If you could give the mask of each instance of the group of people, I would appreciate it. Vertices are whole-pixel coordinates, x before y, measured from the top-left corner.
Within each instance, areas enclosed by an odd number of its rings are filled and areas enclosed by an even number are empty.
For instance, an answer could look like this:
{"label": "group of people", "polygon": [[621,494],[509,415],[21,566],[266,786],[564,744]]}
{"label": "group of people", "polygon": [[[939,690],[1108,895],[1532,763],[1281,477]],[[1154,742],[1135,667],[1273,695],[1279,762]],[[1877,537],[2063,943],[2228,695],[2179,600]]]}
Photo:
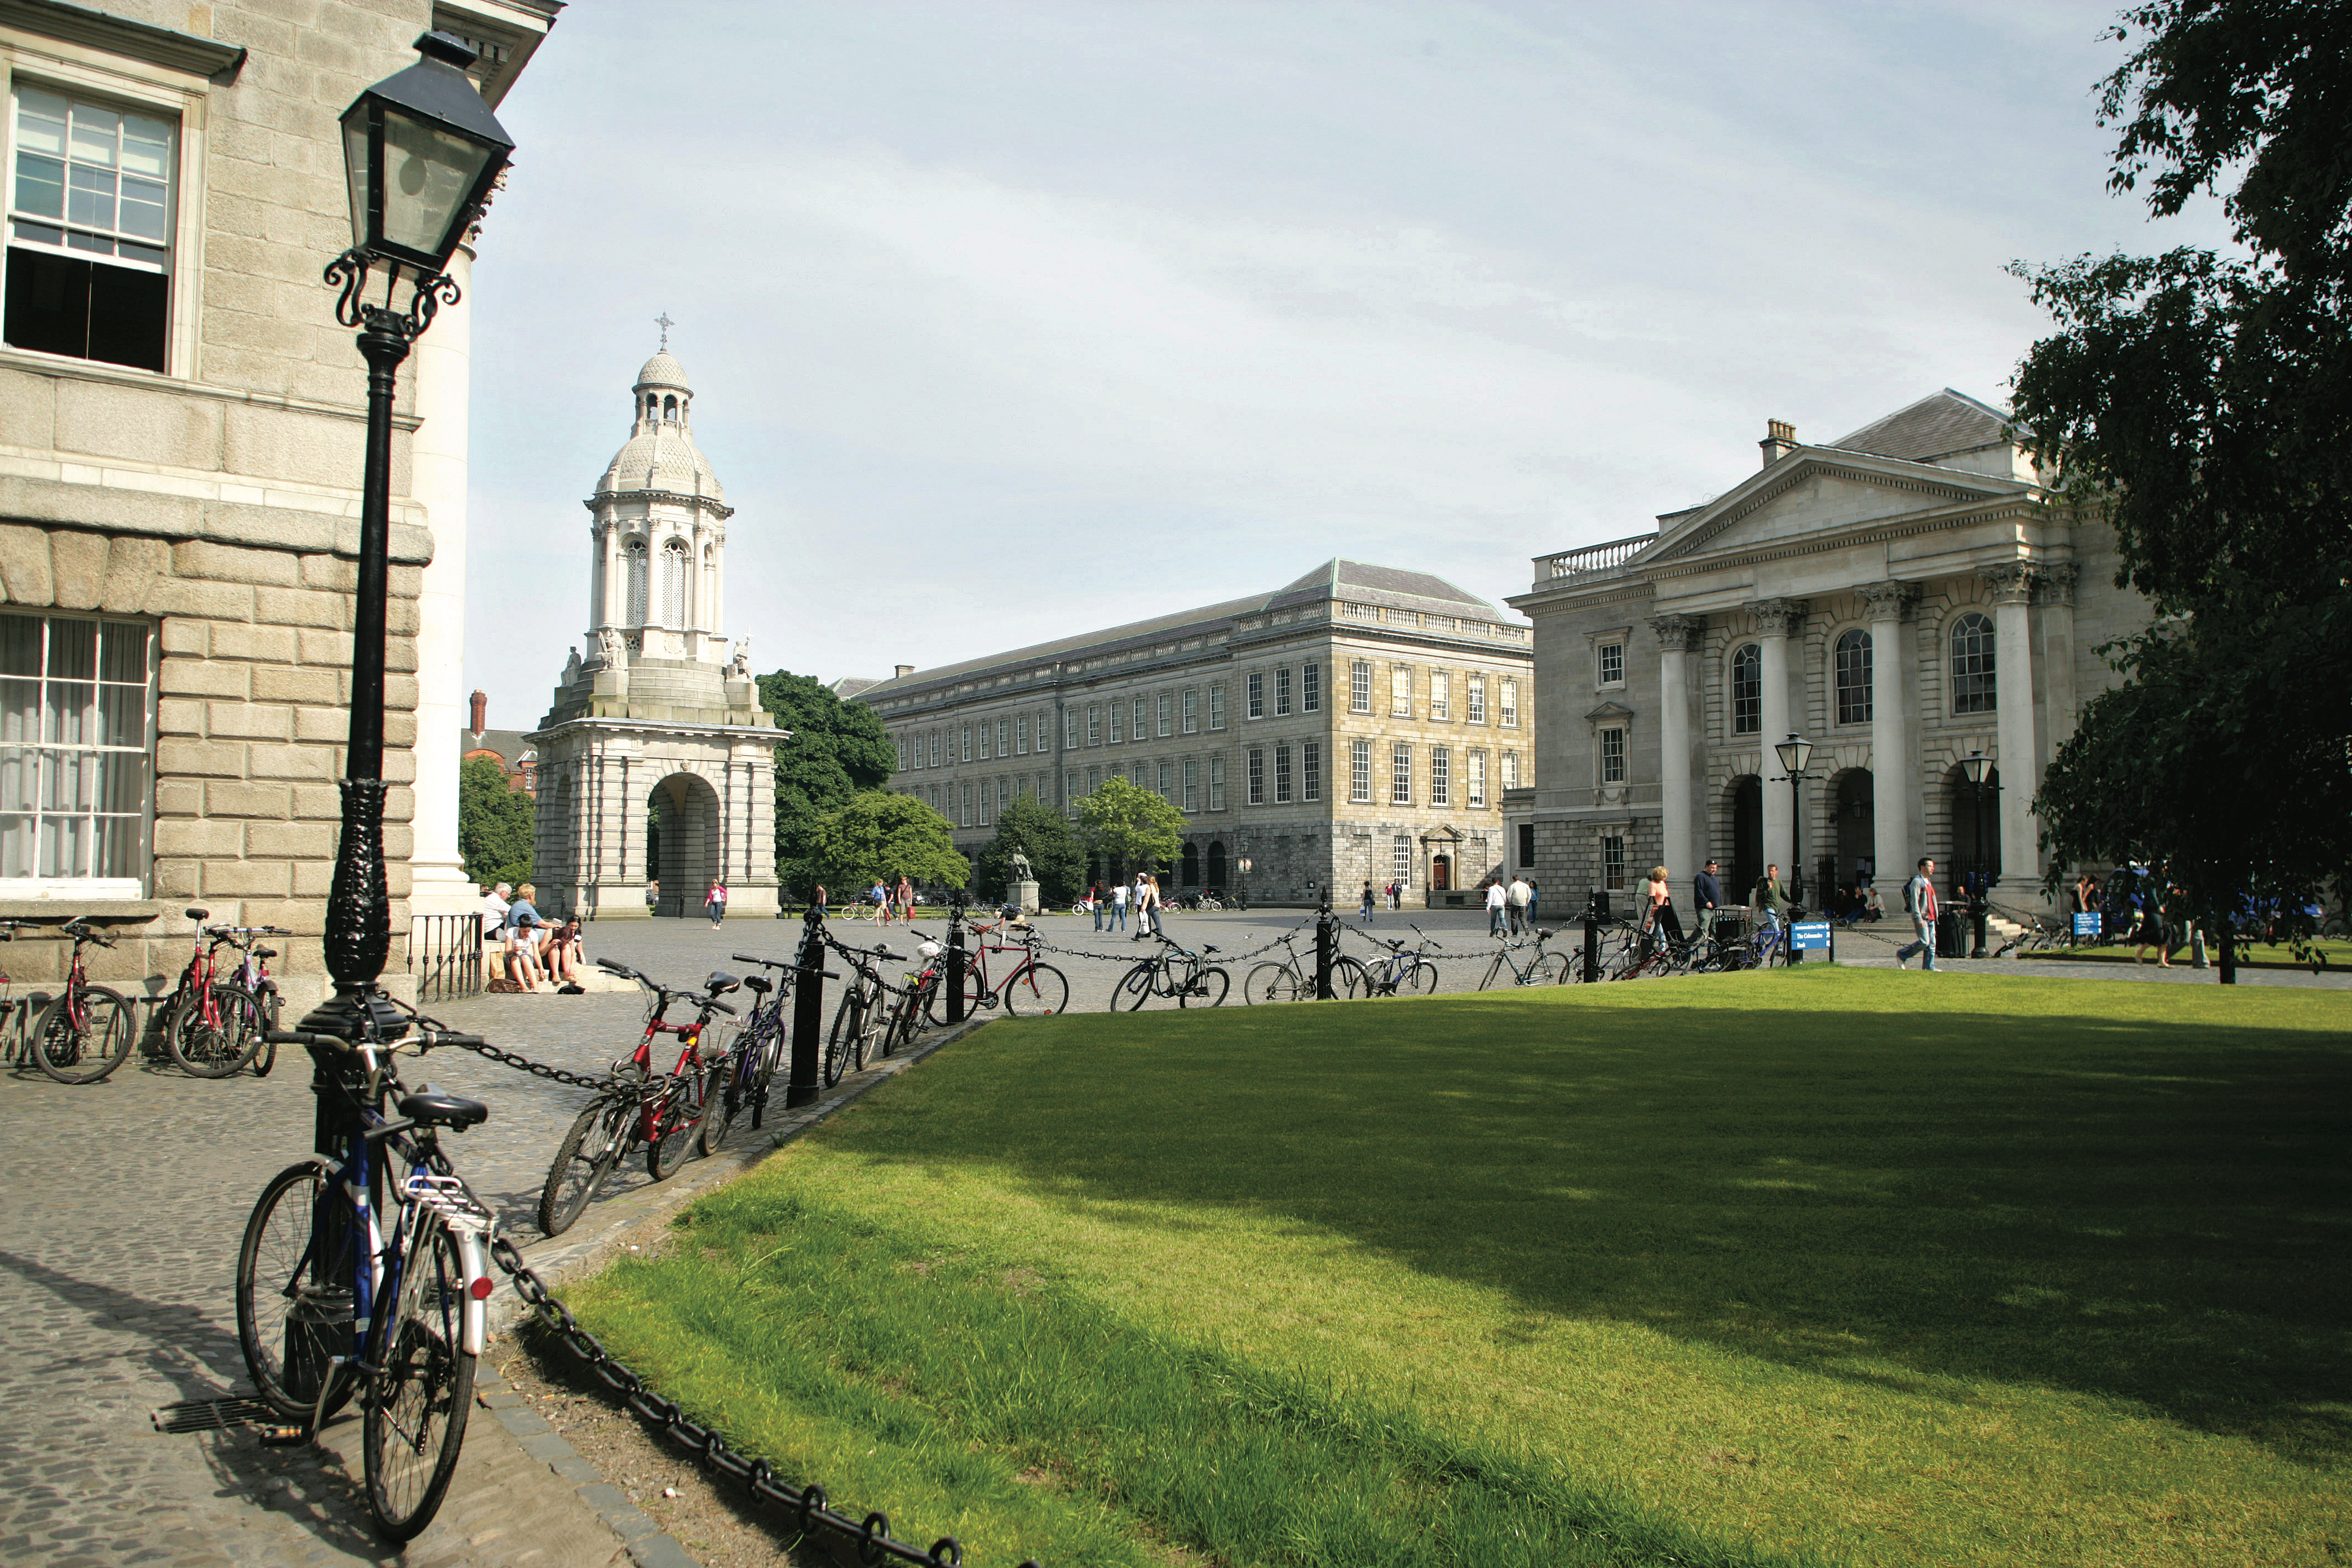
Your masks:
{"label": "group of people", "polygon": [[878,925],[887,925],[895,917],[903,924],[911,925],[914,919],[917,898],[916,891],[909,879],[902,875],[894,889],[879,877],[866,890],[865,904]]}
{"label": "group of people", "polygon": [[1164,935],[1164,914],[1168,906],[1156,876],[1139,872],[1130,881],[1113,885],[1107,895],[1099,884],[1088,887],[1086,902],[1093,914],[1096,931],[1127,929],[1131,909],[1135,925],[1130,939],[1139,939],[1147,935]]}
{"label": "group of people", "polygon": [[[2135,964],[2145,962],[2148,950],[2155,949],[2158,967],[2171,967],[2171,957],[2196,941],[2194,922],[2174,917],[2189,908],[2186,889],[2149,872],[2128,866],[2115,869],[2103,883],[2085,869],[2069,891],[2072,913],[2100,913],[2106,935],[2119,943],[2127,931],[2135,940]],[[2204,949],[2197,949],[2200,964]]]}
{"label": "group of people", "polygon": [[503,883],[480,889],[483,939],[494,968],[503,965],[505,974],[491,976],[493,982],[503,979],[520,989],[535,991],[543,985],[575,986],[584,957],[581,924],[577,919],[552,923],[545,922],[534,906],[535,887],[527,883],[516,887]]}
{"label": "group of people", "polygon": [[1540,885],[1528,879],[1515,876],[1507,885],[1499,877],[1490,878],[1486,883],[1485,901],[1489,918],[1489,935],[1497,936],[1518,936],[1535,927]]}

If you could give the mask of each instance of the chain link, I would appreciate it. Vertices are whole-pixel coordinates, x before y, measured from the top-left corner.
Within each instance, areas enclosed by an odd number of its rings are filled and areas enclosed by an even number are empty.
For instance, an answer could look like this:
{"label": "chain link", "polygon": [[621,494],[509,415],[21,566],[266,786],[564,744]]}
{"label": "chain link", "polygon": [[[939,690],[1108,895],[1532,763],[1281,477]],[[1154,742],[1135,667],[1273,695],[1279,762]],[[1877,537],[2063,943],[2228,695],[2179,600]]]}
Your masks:
{"label": "chain link", "polygon": [[[778,1510],[805,1535],[827,1532],[856,1550],[860,1563],[874,1564],[887,1559],[929,1568],[960,1568],[963,1559],[961,1545],[953,1536],[940,1537],[927,1551],[893,1537],[889,1517],[876,1511],[856,1518],[833,1507],[823,1487],[813,1482],[800,1489],[777,1480],[768,1462],[737,1453],[716,1430],[690,1420],[676,1403],[651,1391],[639,1375],[612,1355],[576,1319],[525,1261],[511,1239],[500,1236],[492,1244],[492,1256],[538,1320],[638,1417],[694,1454],[704,1468],[739,1484],[751,1499]],[[1039,1568],[1033,1558],[1019,1568]]]}
{"label": "chain link", "polygon": [[[611,1072],[591,1075],[570,1071],[502,1050],[485,1041],[479,1042],[465,1040],[452,1040],[445,1043],[472,1051],[516,1070],[555,1082],[602,1092],[623,1087],[622,1081]],[[666,1083],[667,1079],[656,1076],[638,1087],[641,1093]]]}

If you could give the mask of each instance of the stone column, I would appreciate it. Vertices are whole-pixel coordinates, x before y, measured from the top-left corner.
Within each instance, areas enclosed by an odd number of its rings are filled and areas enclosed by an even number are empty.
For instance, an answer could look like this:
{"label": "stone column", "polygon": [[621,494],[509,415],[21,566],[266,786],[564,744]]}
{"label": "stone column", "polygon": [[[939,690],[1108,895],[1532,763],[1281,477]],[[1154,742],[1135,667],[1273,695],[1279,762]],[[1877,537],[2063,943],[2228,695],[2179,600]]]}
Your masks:
{"label": "stone column", "polygon": [[1761,793],[1764,863],[1781,865],[1784,882],[1800,874],[1801,868],[1790,863],[1794,823],[1791,795],[1773,748],[1796,728],[1790,685],[1791,634],[1801,634],[1807,606],[1802,601],[1768,600],[1750,606],[1759,628],[1761,660]]}
{"label": "stone column", "polygon": [[[415,412],[421,422],[412,439],[412,497],[424,508],[435,554],[423,574],[416,646],[418,695],[415,714],[414,831],[409,905],[412,914],[459,914],[478,909],[480,897],[465,876],[458,847],[458,768],[461,730],[467,720],[468,690],[464,674],[467,513],[471,252],[461,245],[447,267],[461,289],[460,302],[443,308],[413,350]],[[507,723],[527,726],[536,716],[505,716]]]}
{"label": "stone column", "polygon": [[2039,883],[2040,863],[2030,805],[2039,779],[2033,723],[2034,687],[2030,606],[2035,571],[2023,562],[2015,562],[1987,569],[1980,575],[1995,605],[1998,756],[2001,777],[1997,810],[2004,888],[2028,889]]}
{"label": "stone column", "polygon": [[1913,846],[1909,826],[1919,794],[1920,747],[1906,696],[1915,664],[1906,616],[1919,591],[1915,584],[1890,581],[1866,586],[1860,591],[1869,610],[1873,649],[1872,752],[1874,880],[1883,893],[1899,885],[1924,848]]}
{"label": "stone column", "polygon": [[2056,747],[2073,734],[2077,719],[2074,635],[2074,603],[2077,570],[2072,563],[2053,563],[2037,569],[2036,601],[2041,610],[2041,651],[2044,716],[2037,757],[2044,766]]}
{"label": "stone column", "polygon": [[1702,618],[1669,614],[1652,618],[1649,623],[1660,641],[1660,720],[1663,861],[1676,880],[1685,880],[1697,871],[1693,792],[1694,727],[1691,722],[1688,683],[1689,654],[1704,624]]}

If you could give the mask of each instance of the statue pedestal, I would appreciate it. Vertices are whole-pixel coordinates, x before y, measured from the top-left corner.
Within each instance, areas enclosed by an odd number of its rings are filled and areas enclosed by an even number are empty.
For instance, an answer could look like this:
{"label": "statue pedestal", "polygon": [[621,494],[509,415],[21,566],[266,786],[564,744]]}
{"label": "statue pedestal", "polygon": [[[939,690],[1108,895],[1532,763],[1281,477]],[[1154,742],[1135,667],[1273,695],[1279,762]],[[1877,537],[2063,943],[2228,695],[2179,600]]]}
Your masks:
{"label": "statue pedestal", "polygon": [[1034,880],[1015,880],[1009,884],[1009,902],[1014,903],[1024,915],[1040,913],[1039,885]]}

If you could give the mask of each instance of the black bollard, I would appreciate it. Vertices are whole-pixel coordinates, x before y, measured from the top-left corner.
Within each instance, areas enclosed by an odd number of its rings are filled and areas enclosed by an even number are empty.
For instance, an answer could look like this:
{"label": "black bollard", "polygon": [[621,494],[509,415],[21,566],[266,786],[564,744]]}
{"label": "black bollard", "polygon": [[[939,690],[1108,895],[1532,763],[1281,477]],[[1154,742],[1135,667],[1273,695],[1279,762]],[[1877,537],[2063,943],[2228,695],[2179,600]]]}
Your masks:
{"label": "black bollard", "polygon": [[965,987],[966,957],[963,941],[963,907],[959,902],[951,908],[947,958],[946,983],[948,987],[946,1011],[947,1021],[950,1026],[963,1021],[965,1015]]}
{"label": "black bollard", "polygon": [[1335,999],[1332,977],[1336,925],[1328,893],[1318,909],[1316,937],[1316,999]]}
{"label": "black bollard", "polygon": [[1599,939],[1599,925],[1595,905],[1589,904],[1583,921],[1582,940],[1583,983],[1596,983],[1600,978]]}
{"label": "black bollard", "polygon": [[785,1103],[790,1108],[812,1103],[819,1098],[824,956],[822,909],[813,904],[806,913],[794,988],[790,1073]]}

